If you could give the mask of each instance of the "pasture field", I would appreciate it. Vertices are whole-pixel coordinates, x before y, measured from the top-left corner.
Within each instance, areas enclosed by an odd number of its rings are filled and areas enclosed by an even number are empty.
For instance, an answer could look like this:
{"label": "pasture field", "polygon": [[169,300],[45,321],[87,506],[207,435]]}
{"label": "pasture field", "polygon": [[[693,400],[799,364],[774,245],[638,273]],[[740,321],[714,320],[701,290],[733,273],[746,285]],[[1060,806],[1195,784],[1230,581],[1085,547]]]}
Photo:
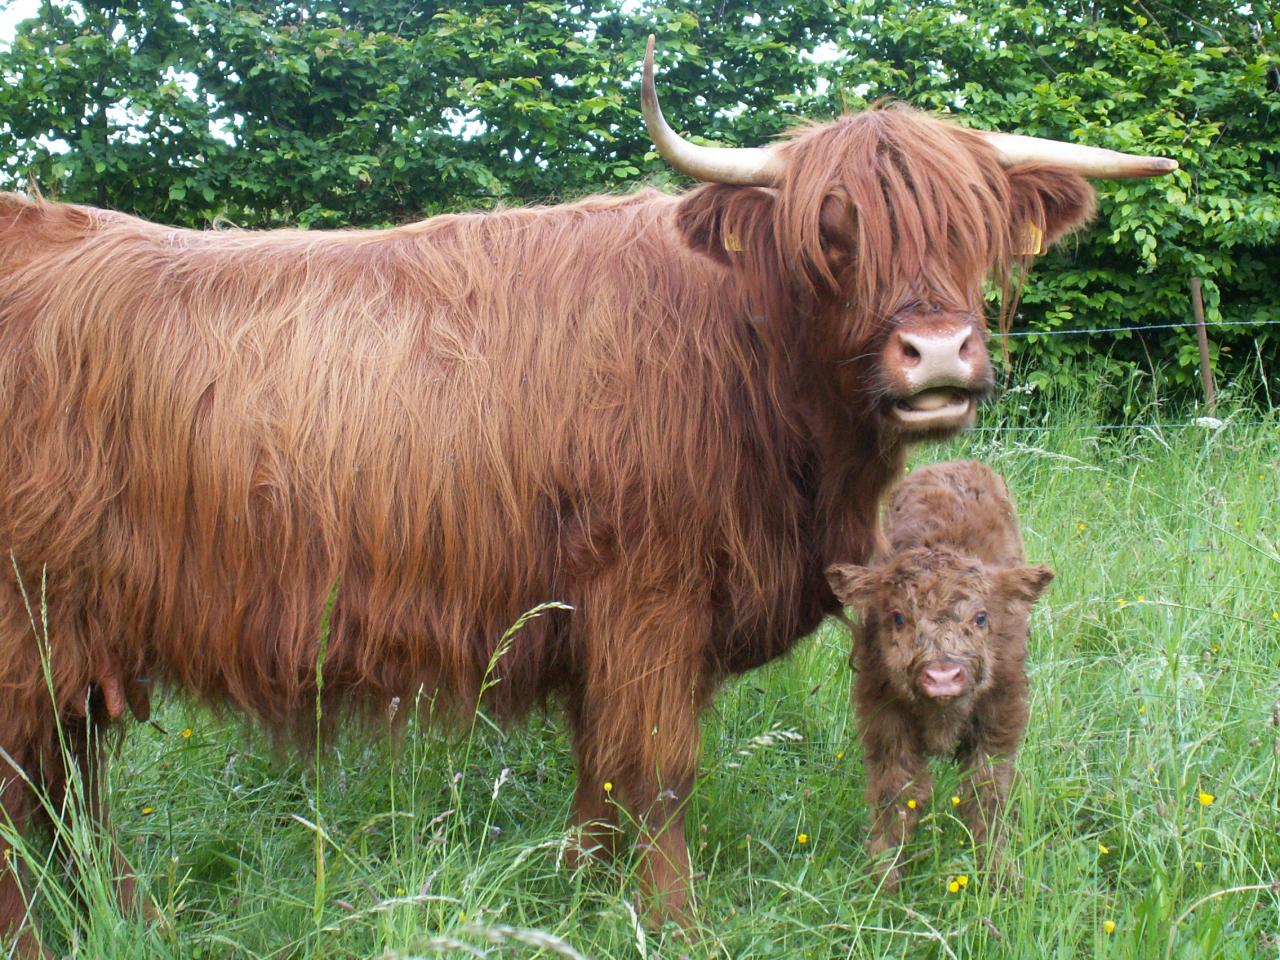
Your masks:
{"label": "pasture field", "polygon": [[1044,428],[975,432],[950,445],[921,449],[919,462],[972,455],[1003,472],[1020,507],[1030,559],[1051,564],[1059,575],[1035,613],[1031,642],[1032,720],[1012,797],[1013,847],[1025,883],[1002,892],[978,868],[949,801],[959,777],[943,764],[900,891],[888,896],[864,873],[866,812],[854,725],[848,711],[848,634],[833,623],[783,661],[729,684],[705,720],[701,777],[690,808],[690,841],[700,878],[697,923],[688,931],[644,929],[632,913],[633,863],[572,873],[561,860],[573,777],[566,735],[554,709],[504,733],[480,715],[469,728],[441,731],[412,720],[400,742],[343,735],[328,752],[278,759],[264,735],[171,698],[157,712],[158,725],[133,726],[111,772],[111,792],[120,839],[159,915],[147,920],[121,914],[110,896],[103,847],[70,811],[67,844],[88,869],[78,890],[60,869],[37,865],[42,916],[58,950],[83,958],[521,957],[662,958],[1253,958],[1280,955],[1280,573],[1280,419],[1246,409],[1222,428],[1098,431],[1078,408],[1058,411]]}

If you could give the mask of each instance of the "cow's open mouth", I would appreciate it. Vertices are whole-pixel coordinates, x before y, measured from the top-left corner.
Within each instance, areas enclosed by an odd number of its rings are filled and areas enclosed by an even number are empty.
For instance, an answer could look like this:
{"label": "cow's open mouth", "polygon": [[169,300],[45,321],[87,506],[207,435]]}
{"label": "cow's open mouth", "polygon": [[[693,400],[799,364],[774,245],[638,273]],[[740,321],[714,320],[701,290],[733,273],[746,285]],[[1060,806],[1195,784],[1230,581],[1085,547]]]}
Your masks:
{"label": "cow's open mouth", "polygon": [[969,391],[961,388],[948,386],[929,388],[907,397],[897,399],[892,405],[892,415],[901,425],[912,428],[924,428],[946,426],[962,426],[969,418],[977,405],[975,395]]}

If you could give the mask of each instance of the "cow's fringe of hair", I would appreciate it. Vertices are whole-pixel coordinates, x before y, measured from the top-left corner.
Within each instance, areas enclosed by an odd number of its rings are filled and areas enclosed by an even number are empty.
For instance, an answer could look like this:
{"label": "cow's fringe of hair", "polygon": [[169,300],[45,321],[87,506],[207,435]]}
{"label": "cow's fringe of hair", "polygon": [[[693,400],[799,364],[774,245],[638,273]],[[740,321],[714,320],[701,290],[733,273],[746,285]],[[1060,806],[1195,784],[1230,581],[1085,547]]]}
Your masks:
{"label": "cow's fringe of hair", "polygon": [[[1002,294],[998,316],[1001,329],[1006,329],[1017,303],[1020,279],[1036,254],[1089,217],[1093,208],[1093,189],[1080,177],[1043,164],[1025,164],[1006,171],[980,134],[893,102],[829,123],[798,128],[784,145],[786,178],[779,186],[775,257],[802,266],[796,282],[807,283],[815,294],[853,303],[864,324],[876,324],[910,305],[935,304],[955,308],[981,307],[981,281],[989,279]],[[821,225],[823,203],[836,199],[853,222],[855,258],[844,271],[835,271],[824,247]],[[870,333],[865,326],[844,329],[857,339]]]}

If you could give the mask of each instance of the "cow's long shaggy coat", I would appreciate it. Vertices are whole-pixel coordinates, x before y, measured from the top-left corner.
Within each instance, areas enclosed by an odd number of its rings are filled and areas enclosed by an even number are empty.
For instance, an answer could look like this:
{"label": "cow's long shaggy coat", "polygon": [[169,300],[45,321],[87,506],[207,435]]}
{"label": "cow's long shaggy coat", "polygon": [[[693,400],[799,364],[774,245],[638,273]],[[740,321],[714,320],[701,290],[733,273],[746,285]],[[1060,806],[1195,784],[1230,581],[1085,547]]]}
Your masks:
{"label": "cow's long shaggy coat", "polygon": [[[981,313],[983,280],[1007,278],[1019,232],[1032,222],[1051,240],[1087,215],[1093,193],[1079,176],[1037,166],[1005,171],[977,137],[905,109],[878,110],[803,131],[784,146],[789,175],[777,190],[709,185],[678,197],[649,192],[559,206],[441,217],[383,232],[198,232],[152,225],[121,214],[0,195],[0,540],[35,605],[45,584],[54,699],[44,687],[37,636],[14,574],[0,581],[0,746],[56,786],[54,715],[118,717],[122,697],[141,709],[148,678],[245,711],[277,727],[303,727],[313,716],[318,636],[327,597],[337,589],[323,687],[334,706],[410,697],[422,686],[470,709],[499,636],[527,608],[553,598],[574,606],[528,624],[498,665],[488,707],[509,718],[550,694],[563,699],[575,735],[579,819],[608,818],[600,783],[611,779],[637,815],[676,822],[696,769],[699,708],[724,676],[777,658],[837,605],[822,575],[826,563],[869,556],[879,493],[901,469],[901,437],[885,423],[876,349],[906,310]],[[662,834],[652,882],[680,905],[687,858],[677,829]],[[30,799],[9,776],[4,809],[19,822],[30,812]],[[0,924],[14,919],[16,886],[0,880]]]}

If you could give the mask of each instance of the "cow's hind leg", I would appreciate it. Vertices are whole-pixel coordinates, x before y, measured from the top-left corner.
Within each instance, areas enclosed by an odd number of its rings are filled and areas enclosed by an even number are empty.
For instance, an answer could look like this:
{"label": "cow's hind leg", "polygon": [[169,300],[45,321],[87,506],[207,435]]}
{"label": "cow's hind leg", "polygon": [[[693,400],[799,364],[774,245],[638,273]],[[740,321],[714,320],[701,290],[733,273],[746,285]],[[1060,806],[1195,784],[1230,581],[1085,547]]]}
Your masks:
{"label": "cow's hind leg", "polygon": [[[105,768],[106,752],[99,738],[99,724],[83,716],[69,715],[56,722],[52,710],[31,709],[22,714],[27,737],[4,736],[7,756],[0,763],[0,781],[6,826],[26,840],[36,826],[49,827],[55,858],[65,861],[68,871],[108,870],[119,907],[130,911],[135,901],[135,882],[109,828]],[[37,886],[15,850],[5,845],[4,865],[0,877],[0,939],[18,938],[20,957],[45,957],[41,933],[29,909]],[[69,877],[70,885],[59,878],[46,892],[63,899],[92,888]],[[97,716],[93,697],[88,698],[90,716]],[[29,743],[37,729],[41,732],[36,744]],[[9,746],[26,738],[26,747]]]}
{"label": "cow's hind leg", "polygon": [[[68,801],[79,805],[78,813],[84,817],[85,833],[77,846],[68,851],[72,861],[105,854],[119,908],[124,913],[132,912],[136,902],[136,882],[131,869],[123,856],[110,822],[106,774],[109,752],[103,738],[109,735],[107,724],[108,716],[91,701],[93,720],[77,719],[66,724],[64,754],[59,758],[64,766],[53,775],[61,777],[62,790],[56,794],[51,789],[51,799],[59,800],[54,810],[61,810],[66,823]],[[73,767],[80,788],[78,797],[67,797],[67,787]],[[102,869],[104,865],[71,862],[68,869]]]}
{"label": "cow's hind leg", "polygon": [[[6,840],[0,840],[3,860],[0,864],[0,956],[15,941],[19,958],[41,958],[49,956],[43,945],[39,929],[30,911],[33,887],[28,871],[24,869],[18,849]],[[12,764],[22,763],[28,758],[23,751],[5,749],[8,756],[0,758],[0,805],[5,829],[25,839],[37,803],[32,789]]]}

